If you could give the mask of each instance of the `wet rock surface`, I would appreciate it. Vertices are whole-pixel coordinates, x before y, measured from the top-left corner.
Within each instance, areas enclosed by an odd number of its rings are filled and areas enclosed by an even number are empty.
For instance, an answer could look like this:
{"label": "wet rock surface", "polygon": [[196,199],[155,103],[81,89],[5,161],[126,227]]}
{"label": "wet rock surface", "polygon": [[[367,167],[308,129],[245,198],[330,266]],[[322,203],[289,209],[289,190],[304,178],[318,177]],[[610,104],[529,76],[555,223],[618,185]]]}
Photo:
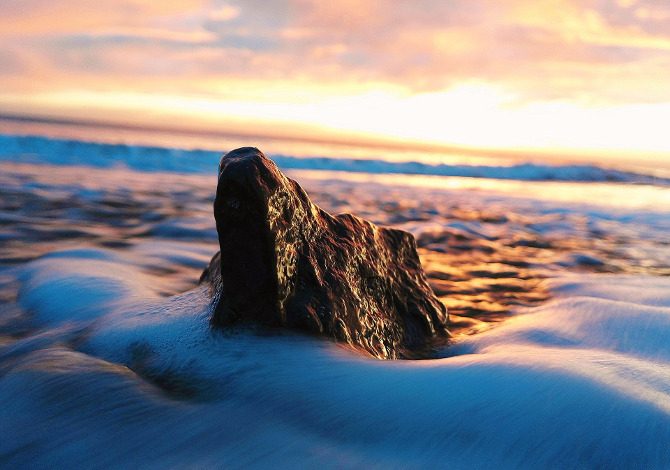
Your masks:
{"label": "wet rock surface", "polygon": [[212,325],[223,326],[239,323],[256,323],[273,327],[285,327],[325,336],[362,349],[379,358],[411,357],[423,354],[434,340],[448,337],[446,308],[434,294],[421,267],[414,237],[408,232],[382,227],[350,214],[332,216],[315,205],[297,183],[283,175],[274,163],[255,148],[241,148],[228,153],[221,161],[214,211],[220,249],[202,276],[201,282],[211,282],[215,305]]}

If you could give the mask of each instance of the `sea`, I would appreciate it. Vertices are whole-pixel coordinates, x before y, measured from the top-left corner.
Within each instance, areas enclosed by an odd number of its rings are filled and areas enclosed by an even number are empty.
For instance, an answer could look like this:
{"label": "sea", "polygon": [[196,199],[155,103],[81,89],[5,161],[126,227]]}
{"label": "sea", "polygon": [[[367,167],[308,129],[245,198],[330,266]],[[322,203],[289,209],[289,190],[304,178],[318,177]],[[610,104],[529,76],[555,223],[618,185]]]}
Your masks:
{"label": "sea", "polygon": [[[670,468],[670,163],[570,162],[539,157],[501,157],[238,135],[193,135],[152,130],[0,119],[0,402],[0,468],[377,468]],[[219,247],[212,212],[220,155],[239,146],[258,146],[322,208],[332,213],[347,212],[413,233],[431,286],[450,313],[452,338],[420,359],[383,361],[327,340],[296,333],[233,328],[225,331],[210,328],[211,304],[199,276]]]}

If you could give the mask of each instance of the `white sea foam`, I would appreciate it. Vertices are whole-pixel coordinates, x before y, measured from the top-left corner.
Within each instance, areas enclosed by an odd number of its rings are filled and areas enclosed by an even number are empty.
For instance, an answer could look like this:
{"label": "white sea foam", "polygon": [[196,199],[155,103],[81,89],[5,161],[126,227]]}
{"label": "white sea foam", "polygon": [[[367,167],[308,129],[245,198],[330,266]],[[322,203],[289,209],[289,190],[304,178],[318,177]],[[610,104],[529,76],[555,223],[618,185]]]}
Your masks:
{"label": "white sea foam", "polygon": [[[209,329],[207,296],[200,288],[168,299],[154,298],[138,273],[129,276],[124,260],[100,250],[66,252],[27,265],[22,278],[21,301],[34,315],[41,332],[1,352],[3,374],[0,383],[0,421],[7,430],[0,441],[0,454],[8,465],[28,462],[38,467],[79,466],[273,466],[277,464],[328,467],[366,466],[515,467],[664,468],[670,463],[670,279],[650,276],[574,275],[550,281],[557,297],[543,306],[523,312],[494,329],[444,350],[443,359],[391,362],[366,359],[329,342],[293,335],[261,336],[249,331],[218,333]],[[59,288],[45,290],[44,278],[55,279]],[[105,282],[81,282],[104,277]]]}

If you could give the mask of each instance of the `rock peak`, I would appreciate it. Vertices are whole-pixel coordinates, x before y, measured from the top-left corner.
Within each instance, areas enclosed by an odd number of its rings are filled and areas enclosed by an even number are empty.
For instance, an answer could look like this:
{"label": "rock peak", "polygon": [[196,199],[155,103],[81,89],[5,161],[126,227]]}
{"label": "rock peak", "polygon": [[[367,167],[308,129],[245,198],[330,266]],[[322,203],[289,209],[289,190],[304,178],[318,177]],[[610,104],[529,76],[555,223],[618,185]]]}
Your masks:
{"label": "rock peak", "polygon": [[333,216],[314,205],[301,187],[282,173],[275,164],[255,147],[244,147],[230,152],[221,159],[214,211],[220,248],[201,279],[212,283],[215,303],[212,325],[224,326],[242,322],[295,329],[329,337],[362,349],[379,358],[411,357],[439,337],[448,337],[446,309],[433,293],[422,270],[413,235],[400,230],[380,227],[349,213]]}

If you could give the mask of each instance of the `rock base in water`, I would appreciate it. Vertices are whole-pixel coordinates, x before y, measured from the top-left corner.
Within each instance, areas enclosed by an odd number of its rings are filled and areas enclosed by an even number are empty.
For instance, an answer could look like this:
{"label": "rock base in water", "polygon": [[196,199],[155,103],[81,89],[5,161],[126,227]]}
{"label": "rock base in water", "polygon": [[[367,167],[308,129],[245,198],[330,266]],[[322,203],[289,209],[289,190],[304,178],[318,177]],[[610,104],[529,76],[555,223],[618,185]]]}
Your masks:
{"label": "rock base in water", "polygon": [[448,336],[446,310],[429,286],[421,266],[413,235],[403,231],[380,227],[350,214],[332,216],[312,203],[300,185],[282,174],[274,163],[255,148],[240,148],[225,155],[221,160],[214,211],[220,247],[200,281],[212,283],[215,306],[211,324],[221,326],[242,322],[291,328],[329,337],[362,349],[379,358],[413,357],[437,338]]}

